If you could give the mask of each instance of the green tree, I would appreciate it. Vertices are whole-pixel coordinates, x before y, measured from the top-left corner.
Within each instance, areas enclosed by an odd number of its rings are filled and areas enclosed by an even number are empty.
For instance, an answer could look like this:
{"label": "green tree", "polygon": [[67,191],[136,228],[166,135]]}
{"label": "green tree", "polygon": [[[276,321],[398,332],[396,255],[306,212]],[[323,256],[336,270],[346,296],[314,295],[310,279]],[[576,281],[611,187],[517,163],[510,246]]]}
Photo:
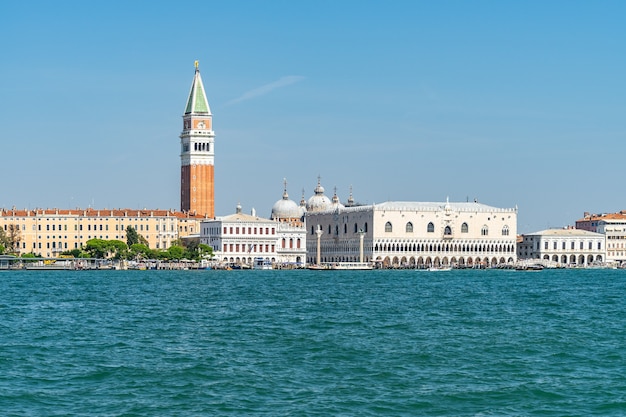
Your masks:
{"label": "green tree", "polygon": [[211,246],[204,244],[199,244],[198,246],[198,250],[197,250],[199,257],[199,259],[209,259],[213,258],[213,250]]}
{"label": "green tree", "polygon": [[157,257],[156,252],[150,249],[147,245],[137,243],[130,246],[130,254],[131,258],[136,259],[154,259]]}
{"label": "green tree", "polygon": [[98,259],[106,258],[109,252],[109,246],[107,240],[97,239],[91,239],[86,242],[85,249],[93,258],[100,258]]}
{"label": "green tree", "polygon": [[0,247],[3,247],[1,248],[0,253],[5,253],[3,252],[7,249],[6,248],[10,247],[10,241],[4,229],[0,227]]}
{"label": "green tree", "polygon": [[132,226],[128,226],[126,229],[127,246],[130,248],[134,245],[140,243],[139,240],[139,236],[137,232]]}
{"label": "green tree", "polygon": [[19,248],[19,244],[22,239],[21,234],[20,228],[18,224],[9,224],[8,227],[7,235],[10,242],[10,247],[13,252],[17,252]]}
{"label": "green tree", "polygon": [[136,231],[136,229],[131,226],[126,227],[127,244],[129,248],[133,246],[135,244],[141,244],[147,246],[149,246],[147,239]]}
{"label": "green tree", "polygon": [[125,259],[128,255],[128,248],[127,244],[122,241],[118,240],[108,240],[109,249],[114,255],[112,256],[116,259]]}
{"label": "green tree", "polygon": [[71,250],[65,251],[60,254],[62,255],[75,257],[74,258],[88,257],[88,255],[83,251],[79,249],[73,249]]}
{"label": "green tree", "polygon": [[174,245],[173,245],[166,251],[166,255],[168,259],[173,260],[179,260],[183,258],[184,258],[185,252],[186,252],[184,248],[180,246]]}

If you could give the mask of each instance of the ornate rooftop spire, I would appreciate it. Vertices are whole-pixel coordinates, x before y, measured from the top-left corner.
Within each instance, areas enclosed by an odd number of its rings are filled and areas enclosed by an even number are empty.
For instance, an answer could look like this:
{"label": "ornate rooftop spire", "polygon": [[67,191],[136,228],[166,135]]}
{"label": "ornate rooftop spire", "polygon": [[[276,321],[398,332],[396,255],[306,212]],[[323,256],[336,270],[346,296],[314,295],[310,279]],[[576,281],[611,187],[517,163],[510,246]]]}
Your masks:
{"label": "ornate rooftop spire", "polygon": [[283,201],[284,200],[288,200],[289,198],[287,191],[287,182],[286,178],[283,179],[284,185]]}
{"label": "ornate rooftop spire", "polygon": [[324,191],[325,191],[323,187],[321,185],[321,176],[318,175],[318,182],[314,192],[317,195],[323,195]]}
{"label": "ornate rooftop spire", "polygon": [[210,108],[206,96],[199,70],[199,64],[197,60],[194,62],[195,70],[195,74],[190,91],[185,111],[185,114],[197,113],[202,114],[211,114]]}
{"label": "ornate rooftop spire", "polygon": [[303,187],[302,192],[302,194],[300,204],[301,207],[305,207],[306,205],[305,193],[305,189]]}
{"label": "ornate rooftop spire", "polygon": [[352,189],[352,185],[350,185],[349,192],[349,197],[347,201],[349,207],[354,205],[354,201]]}

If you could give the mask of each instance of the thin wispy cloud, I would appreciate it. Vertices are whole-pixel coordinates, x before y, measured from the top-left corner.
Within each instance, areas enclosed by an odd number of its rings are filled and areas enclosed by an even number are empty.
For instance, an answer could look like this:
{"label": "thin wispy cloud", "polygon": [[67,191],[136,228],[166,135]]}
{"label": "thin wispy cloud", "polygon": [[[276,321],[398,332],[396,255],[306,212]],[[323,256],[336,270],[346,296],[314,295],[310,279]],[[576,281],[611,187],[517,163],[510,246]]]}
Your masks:
{"label": "thin wispy cloud", "polygon": [[228,102],[225,104],[230,105],[235,104],[265,95],[279,88],[285,87],[296,83],[301,81],[306,77],[300,76],[285,76],[275,81],[270,83],[251,90],[245,93],[239,97]]}

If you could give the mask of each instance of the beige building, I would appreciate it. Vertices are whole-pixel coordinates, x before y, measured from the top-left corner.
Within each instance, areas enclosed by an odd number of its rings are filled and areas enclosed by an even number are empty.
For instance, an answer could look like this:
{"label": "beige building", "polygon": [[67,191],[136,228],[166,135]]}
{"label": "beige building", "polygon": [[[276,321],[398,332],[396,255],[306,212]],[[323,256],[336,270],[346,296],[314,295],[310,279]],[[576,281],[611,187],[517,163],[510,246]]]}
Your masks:
{"label": "beige building", "polygon": [[597,232],[605,235],[606,241],[606,262],[622,265],[626,263],[626,213],[621,212],[605,216],[602,219],[598,220]]}
{"label": "beige building", "polygon": [[19,231],[15,233],[15,252],[20,254],[29,253],[40,254],[44,257],[55,257],[65,251],[82,248],[89,239],[117,240],[126,241],[126,227],[131,226],[146,239],[151,249],[168,249],[176,239],[199,233],[199,226],[204,217],[175,211],[156,210],[106,209],[99,210],[91,209],[62,210],[58,209],[12,210],[0,209],[0,226],[8,235],[12,229]]}

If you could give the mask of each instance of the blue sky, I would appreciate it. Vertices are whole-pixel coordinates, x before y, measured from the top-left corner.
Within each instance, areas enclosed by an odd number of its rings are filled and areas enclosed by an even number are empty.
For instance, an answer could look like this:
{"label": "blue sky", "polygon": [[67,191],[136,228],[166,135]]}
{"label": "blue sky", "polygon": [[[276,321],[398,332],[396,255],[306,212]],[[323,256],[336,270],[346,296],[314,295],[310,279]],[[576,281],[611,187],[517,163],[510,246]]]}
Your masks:
{"label": "blue sky", "polygon": [[570,225],[585,212],[611,212],[626,209],[622,184],[626,140],[626,1],[402,1],[319,1],[311,2],[273,1],[191,2],[0,2],[0,130],[3,182],[0,192],[0,207],[179,208],[181,118],[194,71],[193,61],[198,60],[212,111],[216,142],[216,214],[230,214],[239,201],[245,209],[268,217],[273,203],[281,197],[285,177],[291,199],[311,196],[319,175],[329,197],[335,188],[344,202],[351,186],[357,202],[474,200],[498,207],[519,207],[518,232]]}

